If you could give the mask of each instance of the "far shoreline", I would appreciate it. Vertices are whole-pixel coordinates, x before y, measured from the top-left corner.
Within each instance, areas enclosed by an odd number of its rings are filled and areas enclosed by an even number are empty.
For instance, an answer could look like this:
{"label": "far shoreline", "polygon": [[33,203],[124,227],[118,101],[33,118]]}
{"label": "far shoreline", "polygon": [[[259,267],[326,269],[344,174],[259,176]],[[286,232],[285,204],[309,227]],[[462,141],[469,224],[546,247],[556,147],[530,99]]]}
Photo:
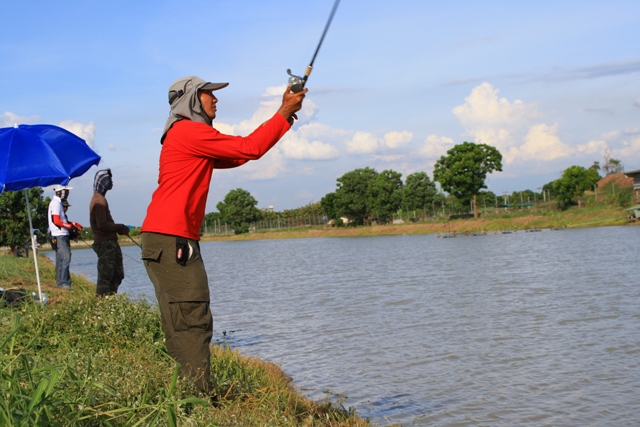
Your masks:
{"label": "far shoreline", "polygon": [[379,236],[406,235],[415,234],[465,234],[486,232],[540,230],[549,230],[569,228],[584,228],[610,226],[632,226],[638,223],[628,222],[624,210],[617,207],[595,207],[593,208],[576,208],[565,211],[551,212],[547,211],[539,212],[516,212],[499,215],[489,215],[475,219],[458,219],[452,220],[442,219],[414,223],[392,224],[350,227],[303,227],[285,230],[272,230],[253,232],[237,235],[215,235],[209,234],[201,236],[201,241],[238,241],[299,238],[344,237]]}

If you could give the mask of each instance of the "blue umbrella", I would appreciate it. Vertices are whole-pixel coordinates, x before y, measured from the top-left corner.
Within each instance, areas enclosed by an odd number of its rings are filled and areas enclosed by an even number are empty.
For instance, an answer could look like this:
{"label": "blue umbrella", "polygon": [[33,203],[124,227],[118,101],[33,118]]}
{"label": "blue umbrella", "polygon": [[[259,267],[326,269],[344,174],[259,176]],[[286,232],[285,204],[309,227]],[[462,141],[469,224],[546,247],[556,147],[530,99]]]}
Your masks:
{"label": "blue umbrella", "polygon": [[92,166],[100,163],[100,157],[88,146],[84,140],[64,129],[53,125],[40,124],[42,125],[18,125],[8,128],[0,128],[0,192],[24,190],[26,199],[30,230],[40,301],[42,301],[42,295],[35,247],[36,240],[32,224],[29,201],[26,189],[34,187],[43,187],[56,184],[66,185],[71,179],[82,175]]}
{"label": "blue umbrella", "polygon": [[99,163],[100,157],[88,146],[84,140],[64,129],[53,125],[20,125],[15,127],[5,128],[0,128],[0,191],[15,191],[35,187],[43,187],[56,184],[66,185],[70,179],[84,174],[90,167]]}

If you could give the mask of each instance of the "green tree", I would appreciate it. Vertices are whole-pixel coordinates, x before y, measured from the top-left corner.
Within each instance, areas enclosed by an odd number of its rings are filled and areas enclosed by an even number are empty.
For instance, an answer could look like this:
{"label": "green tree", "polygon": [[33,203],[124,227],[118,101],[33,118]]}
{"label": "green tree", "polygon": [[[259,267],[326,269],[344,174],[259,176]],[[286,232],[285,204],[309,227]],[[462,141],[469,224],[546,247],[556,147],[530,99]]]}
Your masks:
{"label": "green tree", "polygon": [[249,192],[240,188],[232,190],[225,196],[224,200],[218,203],[216,207],[220,213],[222,220],[231,225],[235,234],[242,234],[249,232],[249,224],[259,220],[261,216],[260,210],[256,207],[258,202],[253,198]]}
{"label": "green tree", "polygon": [[485,182],[487,174],[497,171],[502,171],[502,155],[496,148],[485,144],[476,144],[472,142],[464,142],[447,151],[447,156],[442,156],[436,163],[434,167],[434,180],[439,182],[443,190],[454,196],[468,206],[470,200],[473,199],[474,211],[474,217],[478,219],[477,195],[481,189],[487,188]]}
{"label": "green tree", "polygon": [[323,214],[323,211],[321,206],[321,202],[311,202],[304,206],[293,209],[285,209],[282,213],[283,218],[302,218],[319,216]]}
{"label": "green tree", "polygon": [[435,183],[431,181],[426,172],[417,172],[407,176],[403,189],[402,202],[402,206],[404,211],[409,212],[415,210],[424,210],[428,208],[433,208],[432,204],[437,191]]}
{"label": "green tree", "polygon": [[202,230],[206,229],[207,231],[212,230],[214,230],[218,222],[218,220],[221,220],[221,216],[220,212],[211,212],[206,214],[203,220],[203,224],[201,226],[201,230]]}
{"label": "green tree", "polygon": [[335,205],[335,199],[336,195],[332,192],[327,194],[322,198],[320,202],[324,215],[330,220],[337,220],[339,216],[338,215],[337,209]]}
{"label": "green tree", "polygon": [[362,225],[367,220],[371,218],[372,212],[368,199],[369,191],[369,187],[378,174],[374,169],[367,167],[348,172],[341,177],[337,179],[337,188],[335,195],[334,203],[339,216],[345,216],[357,225]]}
{"label": "green tree", "polygon": [[478,201],[481,207],[487,209],[492,209],[496,208],[497,203],[495,202],[501,203],[500,199],[496,201],[497,197],[493,192],[481,190],[478,194]]}
{"label": "green tree", "polygon": [[[24,191],[11,191],[0,194],[0,246],[9,246],[13,252],[16,247],[23,246],[30,243],[29,224]],[[37,233],[38,242],[42,243],[46,242],[48,233],[48,222],[47,217],[48,205],[50,201],[50,197],[42,198],[43,190],[39,187],[27,189],[30,204],[33,227],[39,230]]]}
{"label": "green tree", "polygon": [[402,179],[402,174],[391,170],[384,170],[375,177],[371,182],[368,192],[368,203],[371,209],[373,215],[379,222],[384,223],[388,222],[400,207],[402,200],[402,190],[403,186]]}
{"label": "green tree", "polygon": [[574,199],[580,197],[586,190],[590,190],[596,185],[600,178],[598,171],[592,168],[586,169],[581,166],[571,166],[565,169],[561,178],[553,182],[553,187],[556,193],[556,197],[558,201],[558,206],[564,210],[574,203]]}

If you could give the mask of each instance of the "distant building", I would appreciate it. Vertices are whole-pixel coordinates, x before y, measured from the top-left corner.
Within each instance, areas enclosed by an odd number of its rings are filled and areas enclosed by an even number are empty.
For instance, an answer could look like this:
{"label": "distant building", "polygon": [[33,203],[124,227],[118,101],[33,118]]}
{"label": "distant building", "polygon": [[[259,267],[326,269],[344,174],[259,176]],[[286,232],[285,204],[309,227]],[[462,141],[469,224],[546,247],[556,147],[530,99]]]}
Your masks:
{"label": "distant building", "polygon": [[633,178],[633,190],[635,198],[635,203],[640,203],[640,170],[636,170],[632,171],[624,172],[625,175],[630,178]]}

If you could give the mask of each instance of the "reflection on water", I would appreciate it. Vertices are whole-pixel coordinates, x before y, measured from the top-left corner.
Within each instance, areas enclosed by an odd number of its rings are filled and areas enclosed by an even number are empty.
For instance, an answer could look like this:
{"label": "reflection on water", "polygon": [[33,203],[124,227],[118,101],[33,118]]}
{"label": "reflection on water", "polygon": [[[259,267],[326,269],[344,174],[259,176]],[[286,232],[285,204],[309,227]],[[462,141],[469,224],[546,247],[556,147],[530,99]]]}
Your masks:
{"label": "reflection on water", "polygon": [[[226,341],[246,354],[270,360],[282,366],[304,393],[315,400],[326,397],[325,390],[348,395],[345,406],[355,406],[361,415],[408,426],[632,426],[640,419],[640,291],[636,278],[634,244],[640,236],[639,227],[602,228],[475,236],[439,239],[434,235],[276,240],[236,242],[208,242],[201,245],[210,281],[215,332],[214,341]],[[139,260],[140,250],[137,246],[124,247],[126,278],[120,290],[138,296],[144,294],[153,298],[153,289]],[[95,281],[95,253],[89,249],[73,251],[72,270]]]}

